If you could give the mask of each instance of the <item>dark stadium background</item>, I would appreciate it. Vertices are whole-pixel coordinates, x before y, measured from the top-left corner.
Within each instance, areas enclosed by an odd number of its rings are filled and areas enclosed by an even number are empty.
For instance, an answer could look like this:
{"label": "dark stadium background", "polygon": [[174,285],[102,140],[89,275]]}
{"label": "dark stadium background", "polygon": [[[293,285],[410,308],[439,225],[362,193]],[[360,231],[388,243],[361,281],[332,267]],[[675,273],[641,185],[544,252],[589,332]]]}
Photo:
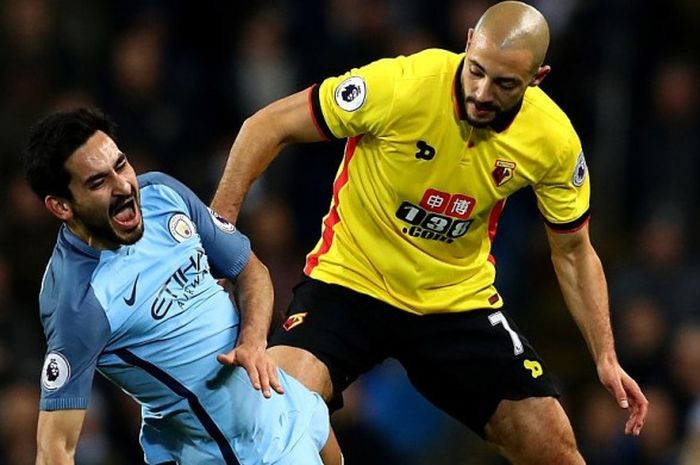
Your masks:
{"label": "dark stadium background", "polygon": [[[0,464],[34,464],[39,372],[45,347],[38,319],[37,292],[58,226],[24,184],[19,155],[31,123],[49,112],[81,105],[98,105],[119,123],[119,143],[139,172],[158,168],[183,180],[207,201],[211,198],[230,144],[245,117],[274,99],[374,59],[437,46],[457,51],[464,47],[465,31],[492,2],[480,0],[401,0],[157,1],[1,0],[0,5],[0,410]],[[640,439],[622,436],[624,416],[600,385],[582,339],[564,307],[549,260],[543,228],[531,191],[522,192],[509,200],[495,244],[499,287],[512,314],[556,374],[581,447],[590,465],[700,465],[700,297],[699,238],[700,74],[700,4],[695,0],[640,1],[622,0],[532,0],[551,22],[552,42],[548,59],[554,70],[542,85],[569,114],[582,139],[593,182],[591,235],[605,266],[609,282],[618,349],[623,365],[643,386],[652,404],[647,424]],[[495,465],[505,463],[461,427],[416,396],[400,367],[389,361],[360,380],[346,394],[346,408],[332,416],[349,465]],[[272,271],[277,293],[276,320],[280,319],[307,252],[317,239],[342,146],[329,143],[287,148],[250,193],[239,225]],[[141,464],[138,436],[138,407],[117,389],[98,378],[75,462],[81,465]]]}

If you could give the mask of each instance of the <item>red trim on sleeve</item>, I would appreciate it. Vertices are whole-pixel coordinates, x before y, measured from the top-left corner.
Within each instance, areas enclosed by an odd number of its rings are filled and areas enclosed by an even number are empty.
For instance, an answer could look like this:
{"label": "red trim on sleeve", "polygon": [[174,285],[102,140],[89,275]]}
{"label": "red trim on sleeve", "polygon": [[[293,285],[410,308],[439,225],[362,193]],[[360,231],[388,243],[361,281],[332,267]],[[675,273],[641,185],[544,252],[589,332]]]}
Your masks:
{"label": "red trim on sleeve", "polygon": [[322,239],[322,243],[317,252],[308,256],[304,270],[305,275],[310,275],[313,270],[318,264],[320,257],[329,251],[334,238],[334,226],[340,222],[340,218],[338,213],[339,199],[339,192],[347,183],[349,179],[349,175],[348,170],[349,164],[355,153],[357,145],[363,136],[350,137],[346,145],[342,170],[336,179],[333,186],[333,201],[329,212],[323,222]]}

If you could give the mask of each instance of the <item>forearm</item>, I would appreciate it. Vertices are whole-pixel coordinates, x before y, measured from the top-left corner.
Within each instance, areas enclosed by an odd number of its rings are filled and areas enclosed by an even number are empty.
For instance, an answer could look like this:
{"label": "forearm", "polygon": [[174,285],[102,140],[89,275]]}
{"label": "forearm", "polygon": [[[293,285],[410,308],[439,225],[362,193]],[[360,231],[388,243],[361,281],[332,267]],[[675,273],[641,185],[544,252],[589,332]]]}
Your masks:
{"label": "forearm", "polygon": [[38,447],[36,461],[36,465],[74,465],[74,452],[69,452],[64,448],[57,445],[45,445],[39,444]]}
{"label": "forearm", "polygon": [[271,136],[270,119],[262,110],[249,118],[244,122],[236,139],[232,146],[219,184],[211,204],[211,208],[232,222],[236,222],[245,195],[253,181],[264,171],[280,151],[283,146],[279,140]]}
{"label": "forearm", "polygon": [[60,410],[56,411],[40,411],[37,428],[37,446],[36,465],[73,465],[75,452],[82,424],[85,414],[85,410]]}
{"label": "forearm", "polygon": [[601,263],[590,242],[588,231],[588,224],[584,224],[578,231],[560,234],[547,228],[548,238],[552,252],[552,259],[564,298],[569,309],[584,337],[594,360],[600,381],[615,397],[620,408],[630,408],[630,416],[625,426],[625,433],[638,435],[644,423],[649,403],[635,382],[619,365],[615,351],[612,331],[610,321],[606,281]]}
{"label": "forearm", "polygon": [[243,272],[239,275],[236,285],[236,295],[241,311],[241,331],[238,344],[249,343],[266,346],[268,333],[271,320],[274,298],[274,293],[268,270],[253,253]]}
{"label": "forearm", "polygon": [[596,363],[606,360],[613,361],[615,357],[614,342],[610,322],[607,286],[603,269],[600,260],[590,244],[587,244],[578,249],[566,252],[553,252],[552,259],[557,276],[564,299],[588,346],[593,358]]}
{"label": "forearm", "polygon": [[309,90],[306,89],[272,103],[245,121],[232,147],[221,179],[212,203],[212,208],[232,222],[236,221],[245,194],[252,183],[267,167],[287,144],[301,142],[312,142],[324,140],[313,121],[309,108]]}

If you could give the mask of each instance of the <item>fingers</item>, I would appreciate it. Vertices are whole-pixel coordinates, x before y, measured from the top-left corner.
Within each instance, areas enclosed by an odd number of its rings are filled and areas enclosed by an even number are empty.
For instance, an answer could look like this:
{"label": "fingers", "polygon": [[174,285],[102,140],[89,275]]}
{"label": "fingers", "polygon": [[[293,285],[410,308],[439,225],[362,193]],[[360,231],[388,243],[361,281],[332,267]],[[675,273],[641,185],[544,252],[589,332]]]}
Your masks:
{"label": "fingers", "polygon": [[[261,390],[261,378],[256,365],[252,363],[246,363],[241,365],[247,372],[253,386],[257,390]],[[269,390],[269,386],[266,393],[264,389],[262,394],[266,397],[270,397]]]}
{"label": "fingers", "polygon": [[621,367],[617,366],[612,369],[605,367],[606,369],[599,369],[599,373],[601,380],[605,386],[614,396],[620,408],[628,410],[629,416],[625,424],[625,434],[638,436],[641,431],[646,415],[648,403],[636,382],[624,372]]}
{"label": "fingers", "polygon": [[272,394],[271,392],[271,388],[279,394],[284,394],[284,390],[279,380],[276,366],[268,356],[264,355],[260,361],[260,366],[255,367],[259,376],[260,388],[263,394],[266,398],[270,398]]}
{"label": "fingers", "polygon": [[217,361],[223,365],[234,365],[236,362],[235,351],[232,351],[226,354],[218,354],[216,358],[217,358]]}
{"label": "fingers", "polygon": [[641,430],[645,422],[648,411],[649,402],[648,401],[635,381],[630,378],[623,380],[632,406],[629,417],[625,426],[625,433],[637,436],[641,433]]}
{"label": "fingers", "polygon": [[284,389],[281,384],[279,380],[277,368],[273,363],[270,368],[270,386],[279,394],[284,394]]}
{"label": "fingers", "polygon": [[238,348],[226,354],[217,354],[217,361],[224,365],[239,365],[245,369],[251,381],[253,387],[257,390],[261,390],[264,397],[269,398],[272,396],[271,389],[280,394],[284,394],[284,390],[279,379],[277,367],[273,360],[263,351],[256,353]]}
{"label": "fingers", "polygon": [[629,409],[629,402],[627,394],[619,377],[617,377],[607,383],[607,387],[611,392],[615,398],[619,406],[624,409]]}

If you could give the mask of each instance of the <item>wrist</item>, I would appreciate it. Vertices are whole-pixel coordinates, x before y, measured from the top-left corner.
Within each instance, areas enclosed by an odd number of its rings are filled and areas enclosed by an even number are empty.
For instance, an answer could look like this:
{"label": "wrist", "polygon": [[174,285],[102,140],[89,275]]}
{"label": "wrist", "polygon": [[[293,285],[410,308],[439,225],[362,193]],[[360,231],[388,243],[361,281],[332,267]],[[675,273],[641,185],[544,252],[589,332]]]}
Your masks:
{"label": "wrist", "polygon": [[617,357],[615,350],[611,348],[603,351],[601,351],[594,356],[595,365],[599,367],[606,366],[616,365],[619,363]]}
{"label": "wrist", "polygon": [[259,332],[249,331],[242,331],[237,343],[237,346],[245,345],[250,346],[256,346],[261,348],[264,350],[267,346],[267,336]]}

